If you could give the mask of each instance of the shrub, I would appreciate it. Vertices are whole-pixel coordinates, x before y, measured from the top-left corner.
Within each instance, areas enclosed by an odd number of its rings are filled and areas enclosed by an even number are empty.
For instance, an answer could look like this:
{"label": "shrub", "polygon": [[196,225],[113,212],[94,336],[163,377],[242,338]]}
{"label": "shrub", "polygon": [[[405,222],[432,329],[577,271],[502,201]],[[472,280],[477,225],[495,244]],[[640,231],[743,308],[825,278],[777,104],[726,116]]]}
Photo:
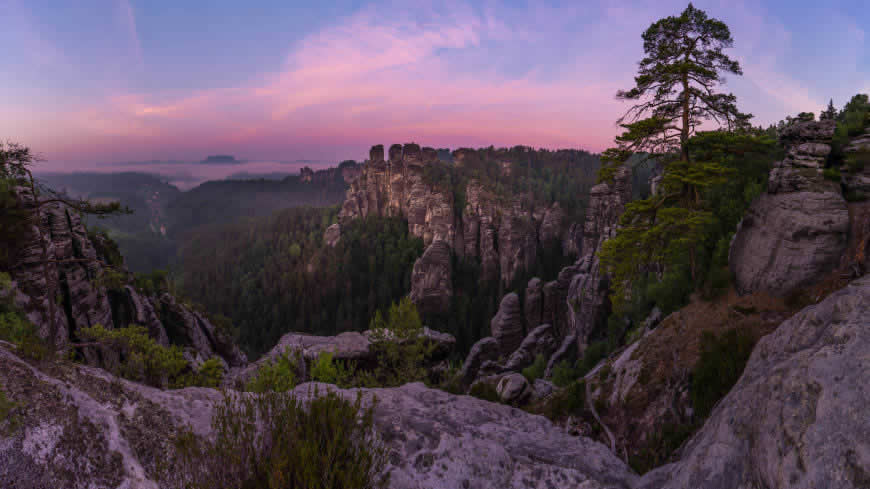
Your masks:
{"label": "shrub", "polygon": [[156,295],[169,290],[168,276],[168,272],[164,270],[157,270],[147,273],[136,274],[134,280],[135,287],[142,293],[146,295]]}
{"label": "shrub", "polygon": [[580,376],[579,369],[574,366],[572,366],[570,362],[563,360],[554,366],[551,380],[556,386],[561,387],[567,386],[576,380]]}
{"label": "shrub", "polygon": [[162,346],[149,336],[145,328],[137,325],[132,325],[128,327],[109,330],[101,325],[94,326],[80,329],[79,334],[81,338],[92,341],[121,353],[122,359],[118,373],[123,377],[134,381],[147,383],[154,386],[163,387],[167,385],[174,387],[186,387],[192,376],[182,376],[188,365],[180,348],[174,345],[169,347]]}
{"label": "shrub", "polygon": [[220,359],[216,357],[213,357],[206,361],[197,369],[195,377],[189,385],[198,385],[198,386],[215,388],[221,385],[224,374],[224,366]]}
{"label": "shrub", "polygon": [[348,401],[331,392],[320,397],[316,391],[312,400],[306,404],[287,394],[273,393],[241,398],[225,397],[224,403],[217,407],[212,422],[214,438],[201,440],[188,430],[175,435],[170,459],[161,470],[162,487],[191,489],[221,488],[314,489],[376,489],[386,487],[390,475],[386,473],[387,454],[373,427],[374,405],[364,407],[360,395],[355,402]]}
{"label": "shrub", "polygon": [[522,375],[532,384],[535,380],[543,377],[546,369],[547,363],[546,359],[542,354],[537,355],[533,364],[526,368],[522,370]]}
{"label": "shrub", "polygon": [[310,372],[311,380],[343,386],[350,385],[354,370],[352,366],[348,369],[342,363],[334,361],[332,352],[322,352],[312,366]]}
{"label": "shrub", "polygon": [[593,343],[586,348],[582,358],[578,361],[579,367],[579,376],[583,376],[590,371],[603,359],[607,356],[607,343],[602,341]]}
{"label": "shrub", "polygon": [[740,378],[754,346],[755,341],[748,333],[732,329],[717,337],[709,332],[704,332],[701,339],[701,355],[692,372],[692,377],[690,393],[695,414],[701,418],[708,416],[717,402],[728,393],[733,386]]}
{"label": "shrub", "polygon": [[662,425],[656,432],[652,434],[648,443],[637,454],[633,454],[629,459],[629,465],[639,474],[643,474],[668,462],[671,456],[695,431],[700,426],[696,423],[677,423],[669,422]]}
{"label": "shrub", "polygon": [[478,382],[473,384],[469,392],[470,395],[479,399],[495,403],[500,403],[501,399],[495,386],[489,383],[483,382]]}
{"label": "shrub", "polygon": [[354,381],[355,384],[370,387],[380,386],[385,387],[399,386],[411,382],[423,381],[427,379],[426,362],[433,352],[436,345],[428,340],[423,333],[424,329],[416,307],[406,296],[398,304],[393,303],[385,317],[378,311],[370,324],[373,342],[372,346],[376,356],[376,366],[373,371],[360,374]]}
{"label": "shrub", "polygon": [[838,168],[832,167],[824,169],[823,173],[823,177],[828,180],[836,182],[840,182],[841,178],[841,174]]}
{"label": "shrub", "polygon": [[549,398],[543,409],[544,416],[554,421],[570,416],[581,416],[586,408],[585,399],[585,381],[579,380],[571,383],[564,389],[558,392]]}
{"label": "shrub", "polygon": [[285,392],[291,390],[297,386],[297,372],[301,362],[303,361],[298,354],[290,350],[287,350],[276,359],[268,359],[264,364],[259,367],[254,377],[250,380],[246,386],[247,391],[260,393],[271,392]]}

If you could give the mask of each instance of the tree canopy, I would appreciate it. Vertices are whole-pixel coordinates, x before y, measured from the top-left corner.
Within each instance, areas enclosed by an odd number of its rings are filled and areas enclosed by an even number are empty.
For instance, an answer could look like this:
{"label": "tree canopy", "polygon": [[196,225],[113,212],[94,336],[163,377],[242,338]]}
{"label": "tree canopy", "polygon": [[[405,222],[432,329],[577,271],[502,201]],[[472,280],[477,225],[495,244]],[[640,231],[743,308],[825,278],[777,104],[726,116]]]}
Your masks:
{"label": "tree canopy", "polygon": [[680,152],[682,161],[688,161],[687,141],[704,122],[711,121],[728,129],[745,126],[752,115],[741,113],[737,108],[735,95],[716,92],[726,73],[743,75],[739,63],[722,52],[734,45],[728,25],[716,19],[709,18],[705,12],[690,4],[680,15],[667,17],[652,24],[642,35],[646,55],[640,62],[634,88],[617,92],[617,99],[636,102],[618,121],[624,132],[616,138],[617,148],[606,154],[611,160],[622,161],[632,152],[667,153]]}

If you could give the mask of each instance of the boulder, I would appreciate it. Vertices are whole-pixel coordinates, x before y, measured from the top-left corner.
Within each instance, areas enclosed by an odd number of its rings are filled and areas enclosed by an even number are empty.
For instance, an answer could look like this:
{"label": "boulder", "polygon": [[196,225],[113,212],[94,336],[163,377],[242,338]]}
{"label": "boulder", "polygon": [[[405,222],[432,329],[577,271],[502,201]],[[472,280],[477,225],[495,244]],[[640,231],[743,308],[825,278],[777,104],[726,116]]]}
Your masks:
{"label": "boulder", "polygon": [[551,382],[543,379],[535,379],[532,384],[531,397],[531,402],[536,402],[548,398],[559,389]]}
{"label": "boulder", "polygon": [[510,404],[517,403],[523,400],[531,394],[531,387],[528,381],[522,374],[516,373],[510,373],[503,376],[499,381],[497,385],[496,390],[502,402]]}
{"label": "boulder", "polygon": [[412,272],[410,297],[422,313],[429,314],[445,314],[449,312],[452,293],[452,261],[450,245],[441,239],[432,243],[415,263]]}
{"label": "boulder", "polygon": [[510,293],[505,295],[500,304],[498,312],[491,321],[491,336],[498,342],[500,355],[506,357],[518,348],[523,340],[523,331],[522,318],[519,298],[516,293]]}
{"label": "boulder", "polygon": [[638,487],[663,489],[701,487],[712,489],[742,487],[795,488],[865,488],[870,480],[870,420],[866,408],[870,400],[870,362],[866,359],[870,346],[870,277],[864,277],[834,293],[818,304],[807,307],[783,323],[756,346],[738,383],[718,405],[702,428],[682,447],[680,460],[645,475]]}
{"label": "boulder", "polygon": [[514,351],[508,359],[504,366],[506,370],[515,371],[519,371],[533,364],[537,356],[540,355],[547,359],[557,349],[558,345],[553,326],[548,324],[544,324],[532,330],[523,341],[518,349]]}

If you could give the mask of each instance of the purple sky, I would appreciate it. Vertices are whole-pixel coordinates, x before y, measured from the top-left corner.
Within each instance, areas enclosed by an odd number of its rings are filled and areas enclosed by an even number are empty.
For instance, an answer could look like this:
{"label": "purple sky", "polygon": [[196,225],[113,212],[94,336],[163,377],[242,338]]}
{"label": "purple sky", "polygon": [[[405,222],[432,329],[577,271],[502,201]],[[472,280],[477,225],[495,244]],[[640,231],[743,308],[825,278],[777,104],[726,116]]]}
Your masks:
{"label": "purple sky", "polygon": [[[682,11],[685,1],[586,1],[558,3],[481,1],[429,2],[331,2],[314,8],[287,2],[190,1],[181,7],[169,0],[83,0],[76,2],[32,0],[0,0],[5,25],[0,35],[0,61],[4,74],[0,79],[0,138],[27,144],[44,157],[43,170],[108,169],[107,162],[151,160],[199,160],[210,154],[223,153],[262,163],[264,172],[277,167],[267,162],[309,159],[329,162],[364,158],[371,144],[413,141],[435,147],[532,145],[538,147],[571,147],[599,151],[608,146],[616,131],[614,121],[626,107],[613,98],[617,89],[630,87],[637,62],[642,56],[641,32],[656,19]],[[741,62],[746,76],[729,78],[727,88],[736,94],[742,110],[756,114],[755,124],[766,124],[801,111],[819,111],[831,97],[841,107],[853,93],[870,91],[869,9],[860,1],[821,2],[805,0],[760,2],[712,0],[694,3],[731,27],[736,46],[728,53]]]}

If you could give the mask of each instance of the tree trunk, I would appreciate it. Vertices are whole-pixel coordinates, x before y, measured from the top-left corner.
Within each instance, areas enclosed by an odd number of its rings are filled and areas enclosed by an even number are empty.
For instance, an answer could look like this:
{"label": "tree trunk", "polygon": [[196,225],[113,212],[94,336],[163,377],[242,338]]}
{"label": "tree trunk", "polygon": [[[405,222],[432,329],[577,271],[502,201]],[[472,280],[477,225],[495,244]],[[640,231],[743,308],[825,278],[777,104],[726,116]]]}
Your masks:
{"label": "tree trunk", "polygon": [[[688,162],[689,158],[688,147],[687,143],[689,136],[689,85],[688,74],[684,72],[682,82],[683,86],[684,96],[683,100],[682,117],[681,142],[681,161]],[[688,54],[686,57],[688,63]]]}

